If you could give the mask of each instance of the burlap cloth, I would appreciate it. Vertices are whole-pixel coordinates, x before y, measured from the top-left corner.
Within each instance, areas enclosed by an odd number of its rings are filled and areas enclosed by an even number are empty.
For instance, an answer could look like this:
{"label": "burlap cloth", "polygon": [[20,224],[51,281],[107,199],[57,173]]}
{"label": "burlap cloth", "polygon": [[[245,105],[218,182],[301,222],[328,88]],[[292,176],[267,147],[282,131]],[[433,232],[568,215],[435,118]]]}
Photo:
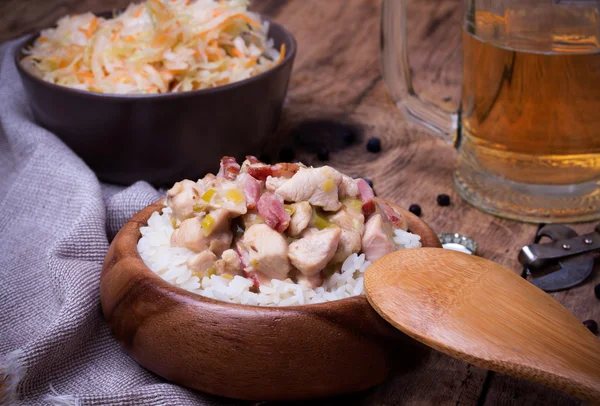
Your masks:
{"label": "burlap cloth", "polygon": [[48,404],[71,405],[135,405],[240,404],[187,390],[169,383],[141,367],[123,351],[113,337],[102,317],[99,299],[99,281],[102,262],[110,240],[130,216],[158,198],[160,194],[148,184],[141,182],[127,188],[101,184],[86,164],[54,135],[34,123],[23,88],[12,58],[13,42],[0,46],[0,377],[0,404],[21,405]]}

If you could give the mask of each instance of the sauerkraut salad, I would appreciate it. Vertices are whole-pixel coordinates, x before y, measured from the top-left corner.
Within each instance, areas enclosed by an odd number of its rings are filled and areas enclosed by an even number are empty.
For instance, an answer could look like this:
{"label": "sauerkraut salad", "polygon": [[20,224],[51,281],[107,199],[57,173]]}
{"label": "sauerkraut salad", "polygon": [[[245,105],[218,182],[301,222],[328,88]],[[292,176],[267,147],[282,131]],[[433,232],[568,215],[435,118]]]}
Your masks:
{"label": "sauerkraut salad", "polygon": [[107,19],[89,13],[63,17],[54,28],[43,30],[21,63],[31,72],[49,82],[77,89],[103,93],[125,94],[181,92],[214,87],[242,80],[267,70],[281,62],[285,56],[285,44],[278,50],[274,49],[272,40],[268,38],[268,23],[262,22],[259,15],[248,10],[248,0],[148,0],[143,3],[129,5],[124,12]]}

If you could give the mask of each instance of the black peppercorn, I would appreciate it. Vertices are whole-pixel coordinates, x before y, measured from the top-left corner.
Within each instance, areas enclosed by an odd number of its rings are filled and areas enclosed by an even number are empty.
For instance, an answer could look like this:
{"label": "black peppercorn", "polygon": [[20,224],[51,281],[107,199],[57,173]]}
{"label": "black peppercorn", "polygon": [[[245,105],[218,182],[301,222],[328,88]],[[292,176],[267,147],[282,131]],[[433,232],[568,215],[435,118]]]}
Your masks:
{"label": "black peppercorn", "polygon": [[377,153],[381,151],[381,142],[379,138],[375,137],[371,137],[367,142],[366,148],[368,152]]}
{"label": "black peppercorn", "polygon": [[409,207],[409,211],[417,216],[420,216],[422,212],[421,207],[417,204],[413,204]]}
{"label": "black peppercorn", "polygon": [[450,196],[446,194],[441,194],[437,196],[437,202],[439,206],[449,206],[450,204]]}
{"label": "black peppercorn", "polygon": [[589,320],[585,320],[583,323],[592,333],[596,335],[598,332],[598,325],[596,321],[591,319]]}

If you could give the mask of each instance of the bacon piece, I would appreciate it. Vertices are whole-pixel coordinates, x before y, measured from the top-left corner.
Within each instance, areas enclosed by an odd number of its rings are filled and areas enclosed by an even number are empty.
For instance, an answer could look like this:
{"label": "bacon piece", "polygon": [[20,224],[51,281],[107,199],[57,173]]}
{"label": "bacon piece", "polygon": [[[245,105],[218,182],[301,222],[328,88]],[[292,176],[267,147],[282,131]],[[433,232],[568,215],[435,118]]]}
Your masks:
{"label": "bacon piece", "polygon": [[396,228],[403,228],[404,222],[402,218],[392,207],[385,203],[380,201],[376,202],[389,222]]}
{"label": "bacon piece", "polygon": [[266,224],[273,229],[281,233],[289,226],[290,219],[290,215],[284,208],[284,202],[282,197],[272,192],[265,192],[260,198],[257,204],[257,206],[259,213],[264,219]]}
{"label": "bacon piece", "polygon": [[260,197],[261,187],[260,183],[253,177],[247,173],[241,173],[237,178],[242,184],[246,200],[246,204],[248,209],[254,209]]}
{"label": "bacon piece", "polygon": [[236,251],[240,259],[245,276],[250,279],[254,282],[254,286],[258,288],[260,286],[260,282],[256,273],[256,270],[249,261],[249,253],[244,244],[239,240],[236,245]]}
{"label": "bacon piece", "polygon": [[247,155],[245,158],[251,163],[249,164],[265,164],[261,161],[256,157],[251,155]]}
{"label": "bacon piece", "polygon": [[260,181],[264,181],[269,176],[276,177],[280,177],[291,178],[299,169],[299,165],[292,163],[280,163],[273,165],[268,165],[258,162],[260,163],[254,163],[248,166],[247,172],[256,179]]}
{"label": "bacon piece", "polygon": [[359,192],[359,197],[363,204],[362,209],[364,215],[367,216],[375,212],[376,208],[374,198],[374,193],[372,189],[364,179],[358,179],[357,184]]}
{"label": "bacon piece", "polygon": [[254,271],[246,273],[247,277],[253,281],[254,285],[256,288],[260,287],[260,282],[257,273]]}
{"label": "bacon piece", "polygon": [[291,178],[299,170],[299,166],[294,163],[280,163],[272,165],[273,171],[272,176],[276,177],[280,177]]}
{"label": "bacon piece", "polygon": [[260,181],[264,181],[269,176],[273,176],[273,171],[270,165],[262,164],[253,164],[247,167],[247,173],[256,179]]}
{"label": "bacon piece", "polygon": [[221,158],[220,169],[216,177],[223,177],[229,180],[235,180],[240,171],[240,166],[237,162],[235,158],[227,156]]}

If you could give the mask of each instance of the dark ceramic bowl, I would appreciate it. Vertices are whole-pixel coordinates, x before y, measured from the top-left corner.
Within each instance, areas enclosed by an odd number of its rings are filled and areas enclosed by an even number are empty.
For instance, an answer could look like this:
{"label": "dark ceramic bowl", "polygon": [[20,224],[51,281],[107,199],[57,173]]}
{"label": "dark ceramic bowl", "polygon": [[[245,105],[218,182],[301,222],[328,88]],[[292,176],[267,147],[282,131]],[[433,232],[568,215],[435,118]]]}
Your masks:
{"label": "dark ceramic bowl", "polygon": [[16,65],[26,91],[35,120],[42,126],[56,134],[88,164],[102,181],[127,185],[139,180],[145,180],[157,185],[168,185],[187,177],[194,180],[213,170],[214,157],[228,155],[241,159],[244,155],[257,153],[270,139],[277,127],[286,93],[296,52],[296,42],[292,34],[276,23],[270,21],[269,37],[273,39],[276,50],[285,43],[286,56],[280,64],[267,71],[245,80],[209,89],[158,95],[110,95],[72,89],[46,82],[24,69],[20,62],[24,55],[23,50],[31,46],[39,34],[32,35],[16,48],[14,56]]}
{"label": "dark ceramic bowl", "polygon": [[[161,200],[139,212],[121,229],[110,246],[103,265],[100,286],[100,297],[103,314],[118,341],[135,360],[148,369],[169,380],[186,387],[217,395],[247,400],[294,400],[333,396],[367,389],[383,381],[393,369],[409,371],[428,353],[423,347],[394,328],[378,315],[363,295],[325,303],[285,307],[263,307],[228,303],[207,298],[172,285],[146,267],[137,250],[140,231],[153,212],[162,210],[165,202]],[[420,235],[424,247],[441,247],[436,234],[418,217],[396,205],[392,205],[406,222],[410,230]]]}

